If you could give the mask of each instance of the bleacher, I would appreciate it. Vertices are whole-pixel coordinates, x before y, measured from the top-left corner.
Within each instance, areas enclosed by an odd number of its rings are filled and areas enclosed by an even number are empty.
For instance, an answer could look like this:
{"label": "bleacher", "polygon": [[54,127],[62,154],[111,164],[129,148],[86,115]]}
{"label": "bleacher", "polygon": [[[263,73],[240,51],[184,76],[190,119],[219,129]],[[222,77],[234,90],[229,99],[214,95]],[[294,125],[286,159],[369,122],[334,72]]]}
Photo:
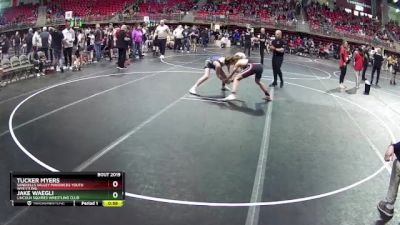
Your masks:
{"label": "bleacher", "polygon": [[16,23],[23,23],[34,24],[36,21],[37,14],[37,10],[38,6],[36,5],[23,5],[21,6],[20,6],[8,8],[3,9],[1,13],[2,14],[2,18],[1,20],[3,24],[1,25],[4,25]]}

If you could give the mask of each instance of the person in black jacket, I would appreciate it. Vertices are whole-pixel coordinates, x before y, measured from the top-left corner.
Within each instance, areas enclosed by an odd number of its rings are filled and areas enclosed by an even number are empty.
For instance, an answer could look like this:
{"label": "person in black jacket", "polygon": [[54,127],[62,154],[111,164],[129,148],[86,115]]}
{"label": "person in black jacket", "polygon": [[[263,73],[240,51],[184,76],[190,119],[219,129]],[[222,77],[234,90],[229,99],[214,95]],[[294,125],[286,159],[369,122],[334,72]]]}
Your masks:
{"label": "person in black jacket", "polygon": [[28,33],[25,38],[25,42],[27,46],[27,54],[29,54],[32,50],[32,44],[33,34],[33,30],[31,27],[28,32]]}
{"label": "person in black jacket", "polygon": [[386,216],[391,217],[393,216],[394,212],[394,206],[397,196],[399,186],[400,182],[400,160],[399,162],[400,154],[400,142],[399,142],[395,144],[390,144],[385,154],[384,159],[386,162],[391,161],[395,158],[393,157],[396,156],[396,158],[393,162],[392,170],[390,180],[390,182],[387,194],[385,200],[380,201],[377,207],[380,213]]}
{"label": "person in black jacket", "polygon": [[13,39],[13,43],[12,43],[14,48],[15,56],[18,56],[18,58],[20,54],[21,42],[21,37],[18,31],[17,31]]}
{"label": "person in black jacket", "polygon": [[58,28],[54,28],[50,27],[49,30],[52,37],[51,48],[52,48],[54,57],[53,58],[53,65],[56,69],[57,72],[62,71],[60,72],[64,72],[63,68],[60,62],[61,58],[62,48],[62,44],[64,37],[64,36],[60,29]]}
{"label": "person in black jacket", "polygon": [[10,42],[7,36],[3,34],[2,37],[2,42],[1,44],[2,48],[2,52],[3,58],[9,58],[8,51],[9,53],[10,43]]}
{"label": "person in black jacket", "polygon": [[382,64],[383,60],[383,58],[381,54],[381,49],[377,47],[376,52],[373,57],[373,67],[371,77],[371,84],[373,84],[374,76],[375,72],[377,72],[377,76],[376,85],[378,85],[380,74]]}
{"label": "person in black jacket", "polygon": [[128,34],[127,33],[127,27],[126,25],[122,25],[120,30],[117,35],[116,47],[118,48],[118,69],[123,69],[127,67],[125,67],[126,55],[127,49],[129,48],[130,40],[131,40]]}
{"label": "person in black jacket", "polygon": [[363,63],[364,63],[363,67],[362,76],[362,80],[364,81],[366,80],[365,75],[366,72],[369,64],[370,59],[369,56],[368,48],[364,47],[363,50]]}
{"label": "person in black jacket", "polygon": [[251,53],[250,54],[251,46],[251,41],[252,35],[251,30],[249,27],[244,35],[244,53],[248,53],[247,54],[248,57],[252,56],[250,55]]}
{"label": "person in black jacket", "polygon": [[267,36],[265,32],[265,28],[261,28],[261,32],[259,36],[260,46],[260,50],[261,64],[264,64],[264,58],[266,46]]}

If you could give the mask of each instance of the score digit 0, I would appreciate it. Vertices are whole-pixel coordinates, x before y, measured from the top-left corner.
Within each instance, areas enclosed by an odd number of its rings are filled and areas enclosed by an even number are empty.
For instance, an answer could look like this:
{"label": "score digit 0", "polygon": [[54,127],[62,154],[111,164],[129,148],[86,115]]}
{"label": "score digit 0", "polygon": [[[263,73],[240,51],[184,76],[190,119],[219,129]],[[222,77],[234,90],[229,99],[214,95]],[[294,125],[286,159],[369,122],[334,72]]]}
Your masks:
{"label": "score digit 0", "polygon": [[117,192],[113,192],[113,198],[118,198],[118,193]]}
{"label": "score digit 0", "polygon": [[118,187],[118,181],[113,181],[112,185],[114,188]]}

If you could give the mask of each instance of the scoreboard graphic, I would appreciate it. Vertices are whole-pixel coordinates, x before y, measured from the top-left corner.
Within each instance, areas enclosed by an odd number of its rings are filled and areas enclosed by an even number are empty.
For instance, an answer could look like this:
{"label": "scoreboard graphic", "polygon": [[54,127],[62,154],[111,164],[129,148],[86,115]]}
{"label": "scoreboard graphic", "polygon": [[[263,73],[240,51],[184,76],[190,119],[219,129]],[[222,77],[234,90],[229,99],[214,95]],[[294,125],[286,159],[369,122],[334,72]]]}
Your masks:
{"label": "scoreboard graphic", "polygon": [[50,172],[30,173],[10,172],[10,201],[13,206],[92,206],[115,207],[122,207],[125,199],[125,172],[60,172],[56,173]]}

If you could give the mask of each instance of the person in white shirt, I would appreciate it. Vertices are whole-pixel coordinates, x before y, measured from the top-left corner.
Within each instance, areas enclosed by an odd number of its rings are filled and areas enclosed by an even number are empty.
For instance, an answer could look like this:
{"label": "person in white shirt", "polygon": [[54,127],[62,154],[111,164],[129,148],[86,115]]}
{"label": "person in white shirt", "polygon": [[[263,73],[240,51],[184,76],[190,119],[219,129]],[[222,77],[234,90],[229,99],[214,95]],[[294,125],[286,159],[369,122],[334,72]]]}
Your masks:
{"label": "person in white shirt", "polygon": [[72,51],[75,39],[75,33],[73,29],[71,28],[69,23],[67,23],[66,27],[62,32],[64,36],[63,45],[65,66],[71,70],[72,70]]}
{"label": "person in white shirt", "polygon": [[42,46],[40,34],[40,29],[36,31],[35,32],[32,39],[32,46],[36,47],[36,49],[40,49]]}
{"label": "person in white shirt", "polygon": [[164,20],[160,20],[160,25],[158,25],[155,31],[155,38],[159,41],[157,41],[159,45],[160,51],[160,55],[161,53],[160,59],[164,59],[166,44],[168,35],[170,34],[170,30],[168,26],[166,25]]}
{"label": "person in white shirt", "polygon": [[174,51],[178,50],[178,52],[181,48],[182,46],[183,32],[182,34],[183,30],[183,26],[181,25],[179,25],[173,32],[174,40],[175,38],[174,47]]}

